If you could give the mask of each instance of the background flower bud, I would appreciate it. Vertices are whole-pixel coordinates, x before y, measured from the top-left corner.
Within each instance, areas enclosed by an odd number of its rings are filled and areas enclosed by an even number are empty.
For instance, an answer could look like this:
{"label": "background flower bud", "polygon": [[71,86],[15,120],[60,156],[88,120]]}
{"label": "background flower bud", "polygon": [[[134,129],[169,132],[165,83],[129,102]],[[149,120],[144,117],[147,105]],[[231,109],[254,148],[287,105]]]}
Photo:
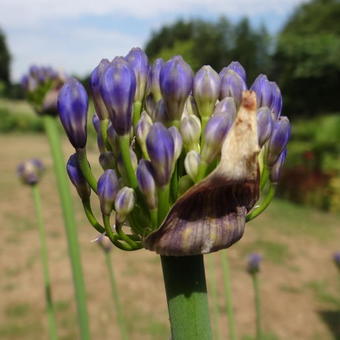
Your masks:
{"label": "background flower bud", "polygon": [[136,137],[139,144],[142,150],[145,150],[146,146],[146,139],[152,125],[152,121],[149,115],[144,111],[142,114],[140,119],[137,124],[136,129]]}
{"label": "background flower bud", "polygon": [[85,89],[81,83],[72,77],[65,84],[60,91],[58,99],[58,107],[60,120],[71,143],[74,147],[76,149],[85,147],[87,139],[87,121],[88,101],[88,97]]}
{"label": "background flower bud", "polygon": [[286,146],[290,137],[291,130],[290,123],[287,117],[282,116],[278,120],[273,122],[273,128],[271,136],[268,142],[268,159],[267,161],[269,166],[273,166]]}
{"label": "background flower bud", "polygon": [[69,177],[72,183],[76,189],[80,198],[83,200],[89,198],[91,194],[91,190],[90,186],[83,175],[78,164],[77,158],[77,154],[72,154],[74,155],[71,155],[66,165],[66,169]]}
{"label": "background flower bud", "polygon": [[115,167],[115,156],[113,152],[105,151],[106,152],[102,152],[99,157],[99,162],[103,170],[112,169],[116,168]]}
{"label": "background flower bud", "polygon": [[40,180],[45,168],[43,164],[40,160],[36,159],[31,159],[26,161],[19,164],[17,168],[17,173],[19,177],[23,183],[29,185],[33,185],[37,184]]}
{"label": "background flower bud", "polygon": [[135,202],[135,196],[134,191],[132,188],[126,187],[122,187],[117,194],[115,201],[115,209],[117,213],[117,218],[119,222],[123,222],[127,215],[133,210]]}
{"label": "background flower bud", "polygon": [[248,258],[247,269],[248,273],[253,274],[255,274],[259,272],[260,270],[260,264],[262,260],[262,256],[260,254],[254,253],[252,254],[250,254]]}
{"label": "background flower bud", "polygon": [[119,190],[119,184],[117,176],[114,170],[110,169],[104,172],[100,177],[98,181],[97,187],[98,197],[99,197],[101,210],[104,215],[110,215],[113,209],[116,196]]}
{"label": "background flower bud", "polygon": [[201,160],[205,162],[205,163],[209,163],[213,161],[220,152],[223,141],[229,130],[233,122],[233,118],[231,116],[224,114],[216,114],[210,118],[206,126],[204,133],[204,144],[202,148],[201,155]]}
{"label": "background flower bud", "polygon": [[170,133],[173,139],[174,143],[174,160],[177,161],[177,160],[181,154],[183,145],[183,140],[181,135],[177,128],[175,126],[171,126],[168,130]]}
{"label": "background flower bud", "polygon": [[335,252],[333,255],[333,259],[336,266],[340,271],[340,252]]}
{"label": "background flower bud", "polygon": [[92,92],[93,99],[96,113],[101,120],[107,118],[108,118],[108,112],[100,92],[100,84],[102,75],[110,64],[109,60],[105,59],[102,59],[98,65],[92,72],[90,78],[90,85]]}
{"label": "background flower bud", "polygon": [[144,98],[146,90],[147,77],[149,72],[149,66],[148,59],[145,53],[142,49],[138,48],[132,48],[126,56],[125,58],[128,62],[131,68],[134,72],[136,79],[136,91],[134,97],[135,101],[142,101]]}
{"label": "background flower bud", "polygon": [[272,89],[272,98],[270,107],[272,111],[272,114],[274,119],[278,119],[280,117],[282,109],[282,105],[283,105],[282,101],[282,97],[280,89],[276,83],[274,82],[270,82]]}
{"label": "background flower bud", "polygon": [[257,112],[257,131],[259,143],[259,146],[262,147],[270,137],[272,131],[273,121],[271,112],[269,108],[267,107],[261,107]]}
{"label": "background flower bud", "polygon": [[193,73],[191,67],[185,62],[181,56],[175,56],[163,65],[160,74],[160,86],[162,94],[164,100],[169,121],[180,120],[184,107],[185,102],[190,93],[192,89],[193,81]]}
{"label": "background flower bud", "polygon": [[162,67],[165,61],[161,58],[157,58],[154,62],[152,66],[150,67],[148,77],[148,93],[151,93],[154,101],[157,102],[161,99],[162,95],[161,96],[160,81],[160,72]]}
{"label": "background flower bud", "polygon": [[279,180],[282,167],[286,159],[287,153],[287,149],[285,148],[282,152],[279,157],[270,170],[270,179],[272,183],[278,183]]}
{"label": "background flower bud", "polygon": [[198,169],[200,162],[200,157],[199,153],[193,150],[192,150],[187,153],[187,154],[184,161],[184,164],[186,172],[195,183],[195,181],[198,173]]}
{"label": "background flower bud", "polygon": [[223,75],[221,79],[220,98],[221,100],[225,98],[226,97],[232,97],[234,100],[237,107],[239,107],[242,99],[242,93],[246,90],[246,86],[245,82],[239,74],[234,71],[230,69],[228,69]]}
{"label": "background flower bud", "polygon": [[153,125],[147,137],[146,143],[147,149],[151,162],[153,170],[154,177],[156,182],[158,186],[163,186],[167,184],[170,180],[173,168],[174,162],[174,142],[171,133],[166,129],[162,123],[155,122]]}
{"label": "background flower bud", "polygon": [[111,123],[109,123],[109,125],[107,129],[107,139],[112,151],[116,156],[118,155],[120,151],[119,144],[118,135],[115,130]]}
{"label": "background flower bud", "polygon": [[183,115],[183,116],[180,123],[180,130],[182,137],[184,146],[186,150],[194,150],[199,151],[199,144],[201,132],[201,123],[199,119],[199,118],[194,115]]}
{"label": "background flower bud", "polygon": [[235,72],[246,82],[246,72],[242,65],[238,62],[236,61],[232,61],[228,66],[223,68],[219,75],[220,75],[221,78],[228,70],[231,70]]}
{"label": "background flower bud", "polygon": [[207,117],[211,116],[215,105],[220,93],[221,80],[217,72],[210,66],[205,65],[196,74],[193,81],[193,95],[195,99],[200,116],[203,117],[203,116]]}
{"label": "background flower bud", "polygon": [[113,246],[113,244],[108,237],[103,234],[102,234],[94,241],[106,252],[110,252],[112,250]]}
{"label": "background flower bud", "polygon": [[129,133],[132,125],[132,106],[136,88],[136,78],[134,73],[126,61],[122,58],[118,58],[113,61],[106,69],[101,78],[100,85],[100,92],[108,110],[110,119],[114,128],[118,135],[124,135]]}
{"label": "background flower bud", "polygon": [[152,167],[150,162],[143,159],[139,162],[137,169],[137,172],[136,172],[138,184],[140,190],[144,195],[146,199],[146,201],[150,209],[154,209],[158,206],[157,205],[156,186],[154,178],[152,174]]}

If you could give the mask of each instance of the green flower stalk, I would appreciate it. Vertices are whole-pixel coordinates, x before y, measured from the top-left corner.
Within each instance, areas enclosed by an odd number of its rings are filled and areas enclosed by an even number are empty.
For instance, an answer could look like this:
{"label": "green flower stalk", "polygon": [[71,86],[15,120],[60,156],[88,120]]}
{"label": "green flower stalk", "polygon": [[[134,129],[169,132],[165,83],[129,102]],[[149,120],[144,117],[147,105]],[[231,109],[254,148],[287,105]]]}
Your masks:
{"label": "green flower stalk", "polygon": [[[83,205],[90,224],[97,230],[104,233],[118,248],[129,251],[145,248],[161,255],[173,340],[210,339],[211,335],[203,259],[202,255],[230,247],[242,237],[246,222],[261,214],[272,199],[289,136],[289,121],[281,116],[282,100],[276,84],[263,77],[255,81],[251,91],[247,91],[245,71],[239,63],[233,62],[218,74],[209,66],[204,67],[195,75],[188,64],[179,55],[165,62],[158,60],[150,67],[143,51],[137,48],[130,51],[126,57],[116,57],[109,63],[106,58],[93,70],[91,83],[94,99],[97,104],[96,110],[106,109],[108,115],[97,112],[94,120],[104,172],[98,180],[93,175],[86,157],[86,128],[83,122],[87,121],[86,105],[69,106],[67,101],[76,102],[85,96],[79,86],[72,80],[65,84],[59,97],[60,117],[71,143],[75,148],[78,165],[83,177],[100,200],[102,215],[101,222],[94,216],[88,199]],[[73,142],[83,135],[81,145]],[[261,196],[260,205],[256,204]]]}
{"label": "green flower stalk", "polygon": [[43,219],[41,201],[40,193],[38,187],[38,183],[44,170],[44,167],[41,161],[36,159],[32,159],[20,164],[17,169],[18,175],[24,184],[31,186],[36,213],[38,227],[39,231],[40,249],[40,254],[43,270],[44,287],[46,303],[46,309],[48,318],[49,340],[58,340],[57,330],[57,326],[55,314],[55,310],[52,297],[51,285],[49,272],[48,259],[48,254],[46,238],[46,233]]}
{"label": "green flower stalk", "polygon": [[[38,67],[34,66],[30,70],[27,76],[22,77],[22,85],[26,91],[28,100],[38,114],[42,116],[46,133],[49,141],[51,153],[54,165],[54,170],[57,182],[61,207],[63,212],[64,222],[73,277],[73,280],[81,339],[86,340],[90,339],[89,325],[86,301],[86,292],[81,263],[75,217],[70,190],[64,164],[64,158],[61,146],[61,142],[56,118],[58,114],[57,101],[60,90],[66,80],[65,76],[49,68]],[[81,150],[82,146],[86,144],[86,134],[83,133],[86,128],[86,121],[83,120],[80,114],[87,110],[86,93],[74,79],[69,85],[69,90],[74,94],[70,96],[64,91],[64,105],[62,109],[64,113],[64,122],[67,122],[69,128],[67,131],[68,136],[72,141],[73,145]],[[73,102],[69,101],[71,96],[74,100]],[[77,127],[73,124],[77,121]],[[85,164],[84,171],[88,167]],[[88,180],[92,179],[88,176]],[[77,109],[74,111],[70,109]]]}

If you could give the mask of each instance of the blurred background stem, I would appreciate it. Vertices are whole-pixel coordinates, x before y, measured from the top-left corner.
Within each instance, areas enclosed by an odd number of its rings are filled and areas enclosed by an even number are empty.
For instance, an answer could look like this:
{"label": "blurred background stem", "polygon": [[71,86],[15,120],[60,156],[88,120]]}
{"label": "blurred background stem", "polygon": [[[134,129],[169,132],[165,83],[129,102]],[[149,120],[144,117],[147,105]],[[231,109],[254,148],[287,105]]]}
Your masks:
{"label": "blurred background stem", "polygon": [[229,336],[231,340],[236,340],[237,338],[236,332],[236,328],[234,312],[232,294],[232,290],[230,272],[229,261],[227,251],[221,251],[220,253],[222,265],[223,277],[225,293],[226,303],[226,308],[228,323]]}
{"label": "blurred background stem", "polygon": [[162,266],[170,320],[172,340],[212,340],[206,284],[203,257],[202,255],[195,256],[187,256],[183,257],[171,256],[161,256]]}
{"label": "blurred background stem", "polygon": [[48,255],[46,239],[46,233],[44,224],[43,220],[41,202],[40,194],[37,185],[33,185],[32,190],[39,232],[40,249],[40,253],[43,270],[43,274],[45,293],[46,303],[46,307],[48,318],[48,322],[49,336],[50,340],[58,340],[57,331],[57,327],[55,315],[55,311],[52,298],[51,286],[49,274],[48,263]]}
{"label": "blurred background stem", "polygon": [[115,311],[118,325],[119,325],[120,332],[121,338],[123,340],[127,340],[128,338],[127,330],[122,310],[118,292],[117,289],[116,281],[113,269],[111,257],[111,253],[107,251],[104,251],[106,264],[109,276],[113,301],[115,306]]}
{"label": "blurred background stem", "polygon": [[81,339],[86,340],[90,339],[89,323],[87,310],[85,285],[83,275],[80,256],[80,252],[76,227],[75,217],[73,208],[72,199],[65,167],[64,157],[61,146],[61,141],[56,118],[48,115],[44,115],[43,118],[45,130],[47,134],[50,146],[51,154],[53,159],[54,167],[62,210],[64,219],[64,224],[67,238],[69,255],[71,263],[77,308],[78,317]]}
{"label": "blurred background stem", "polygon": [[261,321],[261,308],[260,291],[258,274],[256,273],[255,273],[251,275],[252,277],[253,284],[254,290],[255,306],[256,318],[256,340],[262,340],[263,338],[262,326]]}

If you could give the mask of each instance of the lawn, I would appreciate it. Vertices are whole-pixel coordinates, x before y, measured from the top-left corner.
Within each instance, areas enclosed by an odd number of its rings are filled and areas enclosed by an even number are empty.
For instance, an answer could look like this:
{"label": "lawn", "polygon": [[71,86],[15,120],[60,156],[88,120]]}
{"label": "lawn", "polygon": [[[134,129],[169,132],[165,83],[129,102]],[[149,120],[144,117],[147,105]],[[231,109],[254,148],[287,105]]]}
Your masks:
{"label": "lawn", "polygon": [[[331,260],[332,253],[340,248],[340,219],[338,215],[325,213],[295,205],[277,199],[263,215],[247,225],[244,237],[227,252],[231,262],[235,309],[239,339],[250,339],[254,331],[254,310],[251,280],[245,271],[246,257],[251,252],[260,252],[264,257],[261,275],[261,291],[263,299],[264,327],[269,339],[307,339],[316,340],[340,339],[340,276]],[[20,184],[16,177],[15,168],[19,161],[32,157],[40,157],[47,165],[47,172],[41,184],[41,193],[43,197],[44,216],[47,228],[53,295],[56,304],[60,339],[77,339],[75,305],[72,298],[72,286],[65,237],[47,142],[43,135],[27,134],[23,135],[9,134],[0,136],[0,152],[1,228],[0,251],[0,338],[7,340],[40,340],[47,339],[47,324],[44,312],[44,296],[38,244],[38,237],[30,190]],[[168,339],[169,335],[166,306],[159,257],[146,250],[130,253],[114,250],[112,256],[122,302],[132,340]],[[78,200],[73,189],[88,297],[92,339],[119,339],[103,255],[99,247],[91,242],[97,235],[86,221]],[[221,253],[208,255],[207,267],[208,283],[216,272],[218,289],[218,307],[221,313],[219,324],[221,339],[227,339],[227,325],[220,258]],[[65,154],[69,155],[72,151],[65,139]],[[90,155],[91,164],[96,164],[96,155],[93,151]]]}

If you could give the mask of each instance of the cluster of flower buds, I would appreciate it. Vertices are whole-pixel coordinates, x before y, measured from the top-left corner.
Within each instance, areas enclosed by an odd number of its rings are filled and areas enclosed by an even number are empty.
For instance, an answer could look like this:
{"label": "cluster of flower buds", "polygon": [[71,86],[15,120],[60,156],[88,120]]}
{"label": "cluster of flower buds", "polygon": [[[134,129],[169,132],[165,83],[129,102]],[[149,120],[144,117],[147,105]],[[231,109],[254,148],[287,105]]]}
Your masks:
{"label": "cluster of flower buds", "polygon": [[45,170],[45,168],[43,164],[40,160],[36,159],[30,159],[19,164],[17,168],[17,173],[19,178],[24,184],[29,185],[35,185],[40,181],[41,177]]}
{"label": "cluster of flower buds", "polygon": [[262,257],[261,255],[257,253],[254,253],[249,255],[247,265],[247,272],[252,275],[257,274],[260,270],[260,265],[262,261]]}
{"label": "cluster of flower buds", "polygon": [[21,80],[21,85],[27,96],[28,100],[38,114],[58,115],[57,106],[57,100],[60,88],[62,87],[66,80],[65,75],[55,70],[50,67],[39,67],[34,65],[30,67],[28,74],[23,76]]}
{"label": "cluster of flower buds", "polygon": [[[70,159],[67,166],[69,176],[83,202],[86,214],[91,224],[99,231],[104,233],[119,248],[130,250],[144,247],[165,256],[177,256],[207,253],[228,247],[241,238],[250,212],[257,212],[269,204],[266,194],[278,181],[279,173],[286,156],[286,147],[290,132],[290,125],[287,118],[281,116],[282,100],[278,86],[263,75],[259,76],[248,91],[246,83],[246,72],[238,62],[233,62],[218,74],[211,66],[203,66],[195,75],[190,67],[179,55],[165,62],[159,58],[151,65],[142,49],[134,48],[124,57],[116,57],[111,61],[103,59],[93,71],[90,78],[90,88],[95,110],[92,120],[97,136],[99,159],[103,172],[98,180],[94,177],[86,155],[87,131],[88,95],[83,85],[75,79],[69,79],[60,91],[58,105],[60,118],[69,139],[75,149],[75,153]],[[91,209],[90,197],[91,189],[98,195],[103,223],[98,222]],[[265,204],[254,207],[261,195]]]}

